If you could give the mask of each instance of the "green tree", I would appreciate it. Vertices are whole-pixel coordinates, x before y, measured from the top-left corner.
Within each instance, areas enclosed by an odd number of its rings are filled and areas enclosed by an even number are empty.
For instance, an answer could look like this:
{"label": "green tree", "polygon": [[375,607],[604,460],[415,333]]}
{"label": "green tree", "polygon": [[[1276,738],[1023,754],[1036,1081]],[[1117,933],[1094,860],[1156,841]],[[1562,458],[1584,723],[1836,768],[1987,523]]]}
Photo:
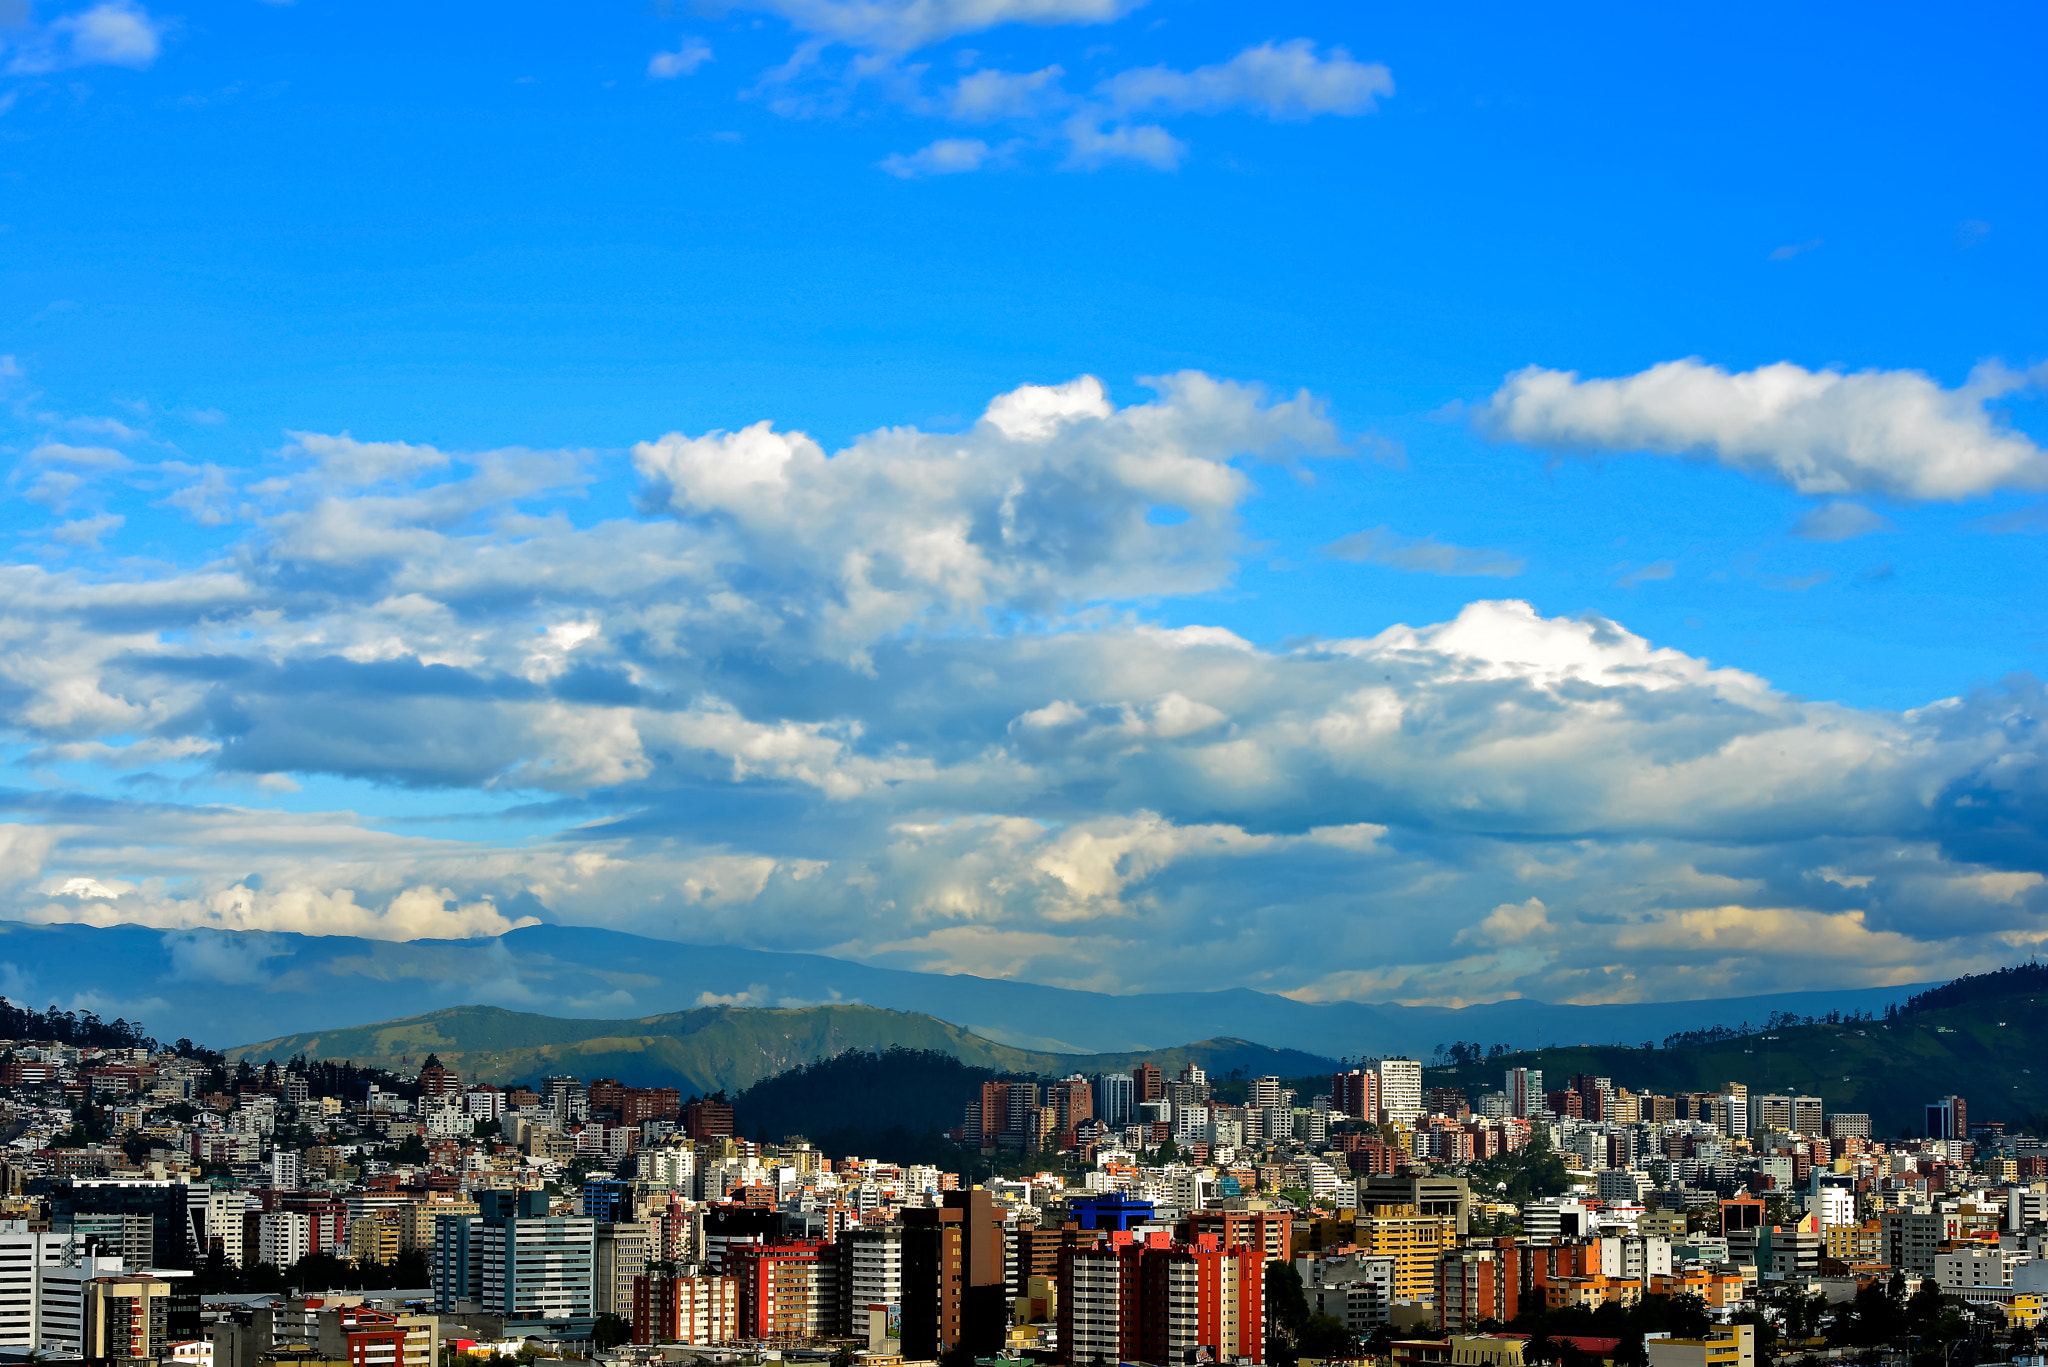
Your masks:
{"label": "green tree", "polygon": [[1297,1335],[1310,1318],[1305,1292],[1299,1272],[1293,1263],[1283,1260],[1266,1262],[1264,1277],[1264,1298],[1267,1332],[1266,1361],[1269,1367],[1291,1367],[1295,1360]]}
{"label": "green tree", "polygon": [[632,1326],[618,1315],[608,1312],[597,1317],[592,1330],[592,1343],[601,1351],[608,1350],[620,1344],[630,1342],[632,1337]]}
{"label": "green tree", "polygon": [[1318,1313],[1309,1316],[1296,1332],[1295,1350],[1298,1356],[1319,1359],[1355,1357],[1358,1352],[1358,1338],[1341,1320],[1329,1315]]}

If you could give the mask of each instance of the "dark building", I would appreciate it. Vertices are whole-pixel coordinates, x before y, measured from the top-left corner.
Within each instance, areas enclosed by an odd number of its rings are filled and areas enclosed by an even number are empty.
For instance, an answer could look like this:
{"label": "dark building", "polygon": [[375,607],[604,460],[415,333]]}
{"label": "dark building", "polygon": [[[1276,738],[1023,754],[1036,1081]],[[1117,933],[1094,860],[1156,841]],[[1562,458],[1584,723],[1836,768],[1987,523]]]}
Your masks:
{"label": "dark building", "polygon": [[1425,1093],[1425,1107],[1429,1114],[1447,1116],[1461,1121],[1470,1117],[1469,1098],[1464,1088],[1428,1088]]}
{"label": "dark building", "polygon": [[902,1353],[909,1360],[933,1360],[959,1348],[981,1357],[997,1356],[1007,1328],[1004,1269],[1005,1235],[1002,1223],[996,1217],[990,1192],[978,1188],[946,1193],[944,1208],[905,1210],[902,1274]]}
{"label": "dark building", "polygon": [[199,1226],[204,1217],[193,1210],[190,1187],[183,1183],[125,1180],[78,1180],[60,1185],[52,1194],[52,1215],[56,1222],[68,1224],[76,1214],[151,1216],[153,1240],[152,1261],[157,1268],[195,1270],[198,1252],[206,1246]]}
{"label": "dark building", "polygon": [[683,1109],[683,1125],[689,1136],[696,1140],[733,1136],[734,1130],[733,1110],[729,1104],[716,1098],[703,1098],[692,1102]]}
{"label": "dark building", "polygon": [[591,1179],[584,1183],[581,1194],[582,1215],[602,1223],[614,1223],[632,1220],[633,1204],[633,1183],[622,1180]]}
{"label": "dark building", "polygon": [[1136,1104],[1162,1099],[1165,1094],[1165,1084],[1163,1072],[1157,1066],[1148,1063],[1138,1065],[1133,1071],[1134,1095]]}
{"label": "dark building", "polygon": [[769,1208],[729,1204],[712,1204],[706,1209],[704,1217],[705,1256],[707,1269],[715,1273],[727,1273],[726,1249],[780,1242],[786,1237],[786,1225],[779,1212]]}
{"label": "dark building", "polygon": [[1958,1096],[1946,1096],[1926,1106],[1926,1129],[1929,1139],[1965,1139],[1969,1135],[1966,1101]]}
{"label": "dark building", "polygon": [[1376,1072],[1356,1069],[1348,1071],[1332,1075],[1331,1107],[1337,1114],[1374,1123],[1378,1122],[1380,1106],[1379,1076]]}

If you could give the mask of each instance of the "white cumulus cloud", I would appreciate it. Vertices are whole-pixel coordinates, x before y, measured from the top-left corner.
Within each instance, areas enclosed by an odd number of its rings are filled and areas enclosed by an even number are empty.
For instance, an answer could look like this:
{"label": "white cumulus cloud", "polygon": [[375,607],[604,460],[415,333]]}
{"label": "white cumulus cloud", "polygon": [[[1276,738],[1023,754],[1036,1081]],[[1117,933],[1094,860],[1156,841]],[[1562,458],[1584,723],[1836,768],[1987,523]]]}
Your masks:
{"label": "white cumulus cloud", "polygon": [[1533,367],[1514,373],[1476,414],[1480,429],[1498,440],[1573,451],[1640,451],[1710,459],[1737,471],[1772,478],[1808,495],[1878,493],[1911,500],[1958,500],[2006,488],[2048,488],[2048,457],[2030,438],[2003,425],[1988,402],[2026,387],[2028,378],[1993,364],[1982,365],[1962,387],[1948,390],[1923,373],[1908,371],[1811,371],[1786,361],[1738,374],[1692,359],[1666,362],[1620,379],[1583,379],[1576,373]]}

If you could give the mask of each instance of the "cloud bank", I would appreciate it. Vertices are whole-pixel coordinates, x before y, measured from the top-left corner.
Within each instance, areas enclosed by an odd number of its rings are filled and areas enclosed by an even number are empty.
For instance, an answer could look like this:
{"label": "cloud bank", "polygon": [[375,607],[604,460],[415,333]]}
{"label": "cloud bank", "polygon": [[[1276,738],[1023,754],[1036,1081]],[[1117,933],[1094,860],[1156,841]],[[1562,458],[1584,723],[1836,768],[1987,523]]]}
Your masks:
{"label": "cloud bank", "polygon": [[[1112,989],[1247,985],[1313,998],[1623,1000],[1921,980],[2030,953],[2045,937],[2042,687],[2031,679],[1897,713],[1807,701],[1594,616],[1549,617],[1522,600],[1481,598],[1444,619],[1293,646],[1254,642],[1213,626],[1160,626],[1156,604],[1229,588],[1247,546],[1241,518],[1267,463],[1341,455],[1346,444],[1318,401],[1194,373],[1155,379],[1153,398],[1119,406],[1095,378],[1012,389],[961,432],[882,428],[835,450],[773,423],[651,437],[629,453],[637,513],[592,519],[579,495],[614,468],[579,451],[462,451],[340,434],[292,433],[267,469],[230,470],[169,458],[143,434],[20,460],[16,487],[45,489],[54,529],[90,517],[110,490],[140,489],[209,548],[184,568],[58,549],[0,569],[0,695],[15,751],[38,779],[0,793],[0,916],[338,931],[391,938],[495,933],[536,914],[682,939],[826,952],[881,963]],[[1508,560],[1379,528],[1337,542],[1330,552],[1427,573],[1505,576]],[[373,814],[309,796],[342,782]],[[109,524],[91,533],[113,552],[137,529]]]}

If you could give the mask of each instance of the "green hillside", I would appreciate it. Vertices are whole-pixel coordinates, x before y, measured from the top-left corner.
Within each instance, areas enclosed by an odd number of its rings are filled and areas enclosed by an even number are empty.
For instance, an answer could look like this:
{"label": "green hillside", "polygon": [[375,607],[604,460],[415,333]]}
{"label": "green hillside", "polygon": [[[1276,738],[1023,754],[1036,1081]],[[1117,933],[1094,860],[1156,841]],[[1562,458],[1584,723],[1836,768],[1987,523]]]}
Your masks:
{"label": "green hillside", "polygon": [[2048,1042],[2048,970],[2027,966],[2001,973],[1965,978],[1922,994],[1892,1019],[1780,1024],[1757,1032],[1672,1048],[1563,1047],[1513,1053],[1459,1066],[1427,1069],[1425,1086],[1463,1086],[1475,1092],[1501,1089],[1505,1069],[1522,1066],[1543,1068],[1546,1088],[1560,1090],[1574,1073],[1605,1076],[1634,1092],[1718,1091],[1729,1081],[1745,1082],[1753,1093],[1803,1093],[1822,1097],[1827,1111],[1868,1112],[1878,1137],[1921,1132],[1926,1102],[1949,1093],[1966,1098],[1971,1121],[2002,1120],[2015,1126],[2048,1109],[2048,1061],[2035,1052]]}
{"label": "green hillside", "polygon": [[1014,1049],[927,1015],[855,1005],[834,1005],[787,1009],[712,1007],[629,1020],[562,1019],[481,1006],[456,1007],[384,1023],[286,1036],[228,1050],[231,1060],[344,1059],[401,1072],[412,1071],[431,1052],[469,1080],[495,1083],[530,1082],[549,1074],[617,1078],[631,1086],[675,1086],[686,1094],[740,1090],[765,1078],[854,1049],[872,1051],[895,1047],[936,1052],[994,1072],[1053,1076],[1123,1070],[1145,1060],[1171,1071],[1190,1061],[1218,1074],[1298,1074],[1330,1069],[1333,1061],[1299,1051],[1274,1049],[1236,1039],[1214,1039],[1147,1053],[1072,1055]]}

